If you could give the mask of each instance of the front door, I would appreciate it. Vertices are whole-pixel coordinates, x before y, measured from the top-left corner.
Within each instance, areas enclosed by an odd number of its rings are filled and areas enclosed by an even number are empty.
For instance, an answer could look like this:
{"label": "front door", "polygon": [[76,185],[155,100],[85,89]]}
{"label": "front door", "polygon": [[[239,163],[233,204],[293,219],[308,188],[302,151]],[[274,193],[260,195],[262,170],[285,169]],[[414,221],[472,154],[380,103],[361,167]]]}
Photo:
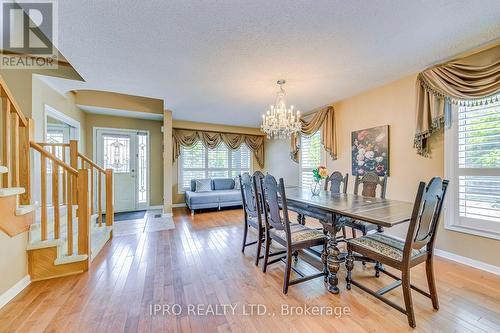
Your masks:
{"label": "front door", "polygon": [[104,166],[105,169],[112,169],[114,175],[113,179],[114,195],[114,208],[116,212],[125,211],[132,211],[137,209],[136,173],[137,141],[135,132],[115,130],[100,129],[96,131],[97,136],[96,153],[97,160],[99,164]]}

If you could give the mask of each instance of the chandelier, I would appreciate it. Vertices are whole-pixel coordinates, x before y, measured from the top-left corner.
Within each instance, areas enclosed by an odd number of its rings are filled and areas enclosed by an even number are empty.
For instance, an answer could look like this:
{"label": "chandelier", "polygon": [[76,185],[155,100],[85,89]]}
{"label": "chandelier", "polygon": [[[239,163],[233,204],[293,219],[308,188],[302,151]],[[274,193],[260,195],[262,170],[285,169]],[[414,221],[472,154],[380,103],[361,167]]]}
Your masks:
{"label": "chandelier", "polygon": [[280,80],[276,82],[279,85],[280,89],[277,94],[275,105],[271,105],[265,114],[262,115],[262,121],[261,130],[266,133],[267,137],[277,139],[290,138],[292,134],[301,131],[300,111],[294,111],[294,106],[292,105],[287,109],[285,98],[285,92],[282,86],[285,84],[285,80]]}

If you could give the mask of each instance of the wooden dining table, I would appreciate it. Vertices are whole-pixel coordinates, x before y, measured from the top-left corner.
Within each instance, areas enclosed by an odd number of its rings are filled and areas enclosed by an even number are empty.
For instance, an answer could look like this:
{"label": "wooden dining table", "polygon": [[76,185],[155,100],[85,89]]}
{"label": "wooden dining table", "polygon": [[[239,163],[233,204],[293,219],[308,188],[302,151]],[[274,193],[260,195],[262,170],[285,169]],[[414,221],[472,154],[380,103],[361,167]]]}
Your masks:
{"label": "wooden dining table", "polygon": [[338,248],[337,234],[349,219],[367,222],[377,225],[379,233],[385,227],[389,228],[409,221],[412,215],[413,203],[398,200],[367,197],[361,195],[347,194],[333,194],[329,191],[321,191],[319,195],[313,195],[309,188],[295,187],[286,187],[285,193],[288,209],[297,213],[298,223],[305,224],[305,216],[318,219],[327,233],[327,244],[326,253],[322,253],[322,260],[328,269],[328,290],[335,295],[339,293],[337,273],[345,259],[345,255]]}

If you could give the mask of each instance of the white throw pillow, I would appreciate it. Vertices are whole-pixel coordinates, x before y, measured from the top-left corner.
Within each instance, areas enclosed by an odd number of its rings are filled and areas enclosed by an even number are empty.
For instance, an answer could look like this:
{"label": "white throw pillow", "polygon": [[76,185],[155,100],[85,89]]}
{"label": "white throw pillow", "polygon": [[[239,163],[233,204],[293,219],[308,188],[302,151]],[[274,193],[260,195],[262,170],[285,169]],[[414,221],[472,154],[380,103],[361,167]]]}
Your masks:
{"label": "white throw pillow", "polygon": [[212,191],[211,184],[211,179],[197,179],[196,182],[195,192],[205,192]]}
{"label": "white throw pillow", "polygon": [[234,189],[236,190],[240,190],[240,183],[239,176],[237,176],[234,178],[235,184]]}

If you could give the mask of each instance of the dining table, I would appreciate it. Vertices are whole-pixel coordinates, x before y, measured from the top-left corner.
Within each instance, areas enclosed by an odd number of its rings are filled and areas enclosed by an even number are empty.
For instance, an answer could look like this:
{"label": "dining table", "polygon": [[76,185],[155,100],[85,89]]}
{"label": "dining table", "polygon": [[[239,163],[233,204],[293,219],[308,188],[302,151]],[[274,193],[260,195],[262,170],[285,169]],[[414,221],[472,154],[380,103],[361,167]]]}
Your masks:
{"label": "dining table", "polygon": [[338,248],[337,234],[349,219],[371,223],[377,225],[377,231],[382,232],[384,228],[389,228],[410,221],[412,215],[413,203],[393,199],[370,197],[352,194],[334,193],[324,190],[317,195],[313,194],[309,188],[303,187],[285,187],[285,193],[288,210],[296,212],[298,223],[305,224],[305,218],[310,217],[318,219],[327,235],[327,243],[326,252],[322,253],[321,258],[328,270],[327,274],[328,290],[335,295],[339,293],[337,274],[341,265],[345,260],[345,255]]}

